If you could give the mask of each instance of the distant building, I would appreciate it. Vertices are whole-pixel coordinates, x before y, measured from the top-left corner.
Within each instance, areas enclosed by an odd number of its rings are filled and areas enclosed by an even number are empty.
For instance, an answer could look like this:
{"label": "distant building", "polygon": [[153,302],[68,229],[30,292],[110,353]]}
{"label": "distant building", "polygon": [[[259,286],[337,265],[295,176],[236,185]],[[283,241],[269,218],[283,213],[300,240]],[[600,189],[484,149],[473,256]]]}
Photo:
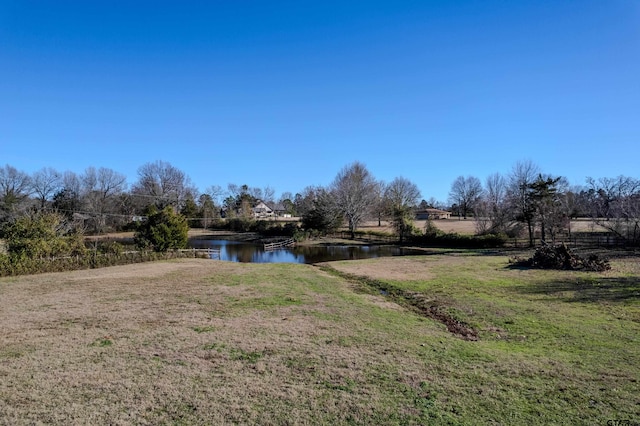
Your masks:
{"label": "distant building", "polygon": [[257,201],[252,208],[252,213],[253,217],[257,218],[276,217],[292,217],[287,212],[283,205],[279,203],[272,203],[264,202],[261,200],[257,200]]}
{"label": "distant building", "polygon": [[451,212],[433,208],[424,209],[416,210],[416,220],[429,220],[450,219],[451,217]]}
{"label": "distant building", "polygon": [[258,200],[254,205],[252,208],[252,213],[254,217],[259,218],[271,217],[274,216],[274,210],[269,206],[267,204],[260,200]]}

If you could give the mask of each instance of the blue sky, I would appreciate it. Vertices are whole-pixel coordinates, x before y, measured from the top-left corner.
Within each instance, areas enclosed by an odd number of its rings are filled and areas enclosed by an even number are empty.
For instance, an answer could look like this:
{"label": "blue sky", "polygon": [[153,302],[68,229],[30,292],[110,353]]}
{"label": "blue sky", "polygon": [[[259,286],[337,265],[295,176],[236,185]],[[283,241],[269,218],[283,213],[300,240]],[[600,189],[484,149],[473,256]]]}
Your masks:
{"label": "blue sky", "polygon": [[156,160],[167,161],[186,172],[201,191],[211,185],[244,184],[295,193],[310,185],[328,185],[342,167],[355,161],[363,162],[376,178],[388,181],[400,175],[418,184],[424,198],[446,199],[453,179],[461,175],[483,178],[494,172],[507,173],[518,160],[532,160],[547,173],[566,176],[572,184],[584,184],[586,177],[613,177],[621,174],[640,178],[640,2],[636,0],[522,1],[275,1],[0,1],[0,161],[30,173],[45,166],[80,172],[89,166],[114,168],[135,182],[139,165]]}

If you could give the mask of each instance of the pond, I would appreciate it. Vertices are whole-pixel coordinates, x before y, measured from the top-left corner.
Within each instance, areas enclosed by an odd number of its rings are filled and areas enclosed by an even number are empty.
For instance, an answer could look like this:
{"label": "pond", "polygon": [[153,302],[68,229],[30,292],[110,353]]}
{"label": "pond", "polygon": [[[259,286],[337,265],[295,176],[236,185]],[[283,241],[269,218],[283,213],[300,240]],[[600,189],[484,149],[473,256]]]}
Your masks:
{"label": "pond", "polygon": [[319,246],[297,246],[274,250],[265,251],[262,244],[239,241],[223,240],[191,240],[188,245],[193,248],[208,248],[220,250],[220,260],[248,263],[303,263],[310,264],[329,261],[363,259],[387,256],[398,256],[424,254],[423,251],[393,246],[341,245]]}

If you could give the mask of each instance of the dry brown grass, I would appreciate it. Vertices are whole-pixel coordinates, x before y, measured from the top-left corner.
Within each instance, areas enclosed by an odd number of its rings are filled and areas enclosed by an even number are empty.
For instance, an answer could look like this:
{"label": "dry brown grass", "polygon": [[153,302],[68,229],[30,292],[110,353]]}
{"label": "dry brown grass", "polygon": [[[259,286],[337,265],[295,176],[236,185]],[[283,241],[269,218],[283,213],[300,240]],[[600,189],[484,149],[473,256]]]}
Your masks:
{"label": "dry brown grass", "polygon": [[397,281],[403,281],[426,280],[433,278],[431,271],[431,266],[427,263],[420,263],[411,258],[393,257],[383,257],[374,262],[344,262],[339,264],[341,269],[345,272],[355,275],[369,277],[382,280]]}
{"label": "dry brown grass", "polygon": [[[381,395],[369,381],[370,369],[388,371],[404,353],[382,338],[380,346],[357,344],[353,324],[341,322],[347,312],[363,308],[333,296],[288,286],[286,271],[275,277],[259,275],[273,267],[202,260],[181,260],[63,273],[0,279],[0,424],[162,424],[166,423],[245,424],[322,423],[347,417],[367,419],[382,407]],[[361,295],[359,304],[397,310],[395,305],[373,296]],[[318,277],[313,267],[295,264],[296,276]],[[403,363],[409,375],[420,363],[415,359]],[[323,274],[322,283],[338,283],[337,279]]]}

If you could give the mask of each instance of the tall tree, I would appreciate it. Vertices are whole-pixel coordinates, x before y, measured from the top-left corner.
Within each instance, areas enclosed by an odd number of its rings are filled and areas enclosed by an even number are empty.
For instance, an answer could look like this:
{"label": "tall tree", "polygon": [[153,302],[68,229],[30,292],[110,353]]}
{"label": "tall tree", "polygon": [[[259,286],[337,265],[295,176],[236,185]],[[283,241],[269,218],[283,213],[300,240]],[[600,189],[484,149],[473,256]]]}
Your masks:
{"label": "tall tree", "polygon": [[507,192],[508,201],[514,218],[518,221],[526,224],[529,238],[529,244],[532,248],[534,244],[534,236],[536,207],[531,186],[538,176],[540,172],[539,167],[529,160],[517,162],[513,167],[509,176],[509,180]]}
{"label": "tall tree", "polygon": [[334,197],[336,207],[341,215],[348,221],[348,227],[351,234],[351,238],[355,238],[355,233],[360,224],[370,213],[375,203],[377,183],[373,176],[368,170],[365,165],[359,162],[355,162],[345,167],[338,173],[331,186],[331,191]]}
{"label": "tall tree", "polygon": [[478,178],[471,176],[465,177],[460,175],[452,184],[449,196],[450,202],[458,206],[458,217],[462,216],[466,219],[469,213],[473,212],[479,202],[482,192],[482,184]]}
{"label": "tall tree", "polygon": [[14,219],[17,215],[17,213],[25,208],[25,204],[30,194],[30,178],[28,174],[9,165],[0,168],[0,222],[6,220]]}
{"label": "tall tree", "polygon": [[54,194],[53,199],[52,207],[65,216],[68,220],[72,220],[74,213],[80,212],[81,206],[81,184],[79,176],[75,173],[70,171],[65,171],[61,177],[61,188]]}
{"label": "tall tree", "polygon": [[82,191],[81,196],[87,212],[91,213],[93,217],[93,231],[99,233],[104,231],[109,216],[114,217],[119,214],[118,205],[114,202],[116,198],[126,190],[126,176],[111,169],[102,167],[98,169],[92,167],[88,167],[80,179],[82,183]]}
{"label": "tall tree", "polygon": [[387,188],[387,184],[383,181],[379,180],[377,183],[375,190],[375,202],[372,209],[373,213],[377,219],[379,228],[382,225],[382,220],[389,212],[386,203],[385,196],[385,192]]}
{"label": "tall tree", "polygon": [[333,231],[341,225],[342,221],[342,217],[335,205],[335,200],[332,194],[322,187],[315,187],[309,186],[304,189],[302,193],[296,195],[296,207],[301,218],[302,226],[307,231],[316,231],[322,234]]}
{"label": "tall tree", "polygon": [[238,185],[230,183],[228,186],[228,190],[229,196],[224,201],[224,208],[227,214],[226,218],[236,217],[244,219],[250,219],[253,215],[253,206],[258,199],[254,195],[262,195],[262,190],[258,188],[252,188],[245,184],[243,185]]}
{"label": "tall tree", "polygon": [[415,216],[414,211],[419,199],[421,198],[421,194],[416,184],[403,177],[397,177],[386,186],[384,194],[385,203],[392,218],[392,222],[401,243],[413,227],[413,223]]}
{"label": "tall tree", "polygon": [[183,172],[169,163],[162,161],[157,161],[144,164],[138,170],[138,180],[134,185],[132,189],[132,193],[139,197],[143,198],[143,204],[148,205],[153,204],[160,209],[170,205],[176,208],[180,208],[188,193],[195,194],[196,192],[188,176]]}
{"label": "tall tree", "polygon": [[219,211],[216,206],[210,194],[206,193],[205,194],[201,194],[198,200],[199,215],[202,219],[202,228],[207,229],[211,223],[213,219],[219,217]]}
{"label": "tall tree", "polygon": [[558,184],[562,177],[555,178],[548,176],[544,177],[540,173],[535,181],[530,184],[531,193],[531,197],[536,210],[537,220],[540,225],[541,240],[546,241],[548,231],[554,241],[558,229],[562,227],[562,214],[560,198],[561,194],[558,189]]}
{"label": "tall tree", "polygon": [[640,179],[622,176],[615,178],[601,178],[597,180],[590,178],[588,179],[591,213],[592,217],[596,223],[612,232],[632,245],[640,245]]}
{"label": "tall tree", "polygon": [[222,202],[221,198],[223,197],[224,193],[224,191],[222,187],[218,185],[212,185],[208,187],[207,187],[204,194],[208,195],[212,203],[217,207],[221,206]]}
{"label": "tall tree", "polygon": [[505,178],[500,173],[494,173],[486,178],[485,188],[480,201],[476,207],[477,213],[475,217],[477,234],[504,233],[508,233],[510,220],[506,200],[506,194],[507,186]]}
{"label": "tall tree", "polygon": [[34,173],[31,179],[31,189],[37,196],[40,201],[40,207],[42,210],[45,206],[46,202],[50,200],[52,196],[60,190],[62,185],[62,175],[54,169],[50,167],[46,167]]}
{"label": "tall tree", "polygon": [[278,201],[279,204],[284,208],[286,212],[292,216],[298,216],[298,215],[295,209],[294,199],[294,195],[290,192],[285,191],[281,195]]}
{"label": "tall tree", "polygon": [[181,215],[185,217],[190,227],[195,227],[199,221],[199,210],[197,205],[195,201],[191,195],[187,195],[183,203],[180,211]]}

